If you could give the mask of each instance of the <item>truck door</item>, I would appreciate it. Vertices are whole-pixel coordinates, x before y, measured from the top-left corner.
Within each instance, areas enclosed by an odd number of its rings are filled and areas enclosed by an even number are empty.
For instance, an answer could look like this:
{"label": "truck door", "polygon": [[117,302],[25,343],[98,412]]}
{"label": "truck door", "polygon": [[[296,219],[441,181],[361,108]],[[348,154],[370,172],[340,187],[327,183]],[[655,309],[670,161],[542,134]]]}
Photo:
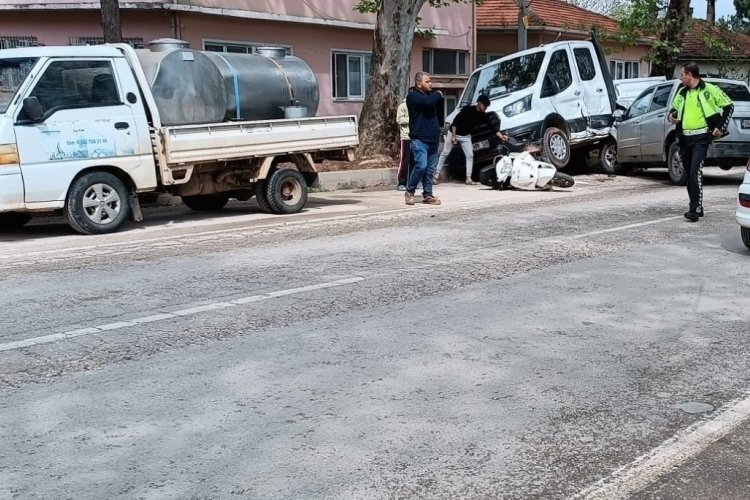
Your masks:
{"label": "truck door", "polygon": [[654,95],[647,113],[642,117],[640,134],[641,138],[641,155],[646,162],[657,162],[663,160],[665,153],[665,140],[666,136],[665,132],[669,125],[667,118],[668,107],[671,102],[670,98],[673,90],[676,88],[676,84],[671,83],[666,85],[662,85],[656,88]]}
{"label": "truck door", "polygon": [[124,102],[122,92],[118,85],[111,59],[50,60],[25,98],[35,97],[41,105],[43,116],[41,122],[31,123],[22,108],[17,114],[15,129],[22,174],[24,179],[26,203],[64,200],[70,183],[77,173],[86,168],[114,165],[126,171],[134,170],[141,164],[140,147],[133,111]]}
{"label": "truck door", "polygon": [[579,87],[580,97],[584,103],[592,123],[593,129],[608,126],[611,120],[611,114],[610,103],[606,88],[604,76],[602,70],[598,65],[594,48],[588,43],[571,43],[580,81]]}

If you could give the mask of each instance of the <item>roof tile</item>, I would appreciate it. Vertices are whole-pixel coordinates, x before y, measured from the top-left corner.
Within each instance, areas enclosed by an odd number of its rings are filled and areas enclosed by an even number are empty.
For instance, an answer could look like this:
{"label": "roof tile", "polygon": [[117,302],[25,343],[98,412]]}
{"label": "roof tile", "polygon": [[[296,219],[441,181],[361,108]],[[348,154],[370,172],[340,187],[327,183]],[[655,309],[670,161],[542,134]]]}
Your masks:
{"label": "roof tile", "polygon": [[[529,27],[535,26],[568,30],[589,31],[593,25],[605,31],[614,33],[619,31],[619,25],[617,21],[606,16],[577,7],[561,0],[531,0],[528,15]],[[501,28],[510,28],[518,26],[518,7],[514,0],[485,0],[483,4],[477,7],[477,25],[478,29]]]}

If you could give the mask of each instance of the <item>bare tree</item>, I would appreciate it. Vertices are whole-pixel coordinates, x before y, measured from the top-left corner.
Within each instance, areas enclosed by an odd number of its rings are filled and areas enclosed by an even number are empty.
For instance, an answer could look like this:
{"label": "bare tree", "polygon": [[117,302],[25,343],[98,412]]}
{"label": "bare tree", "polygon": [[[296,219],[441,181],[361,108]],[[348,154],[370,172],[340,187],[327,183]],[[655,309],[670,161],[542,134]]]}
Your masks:
{"label": "bare tree", "polygon": [[119,5],[118,0],[101,0],[101,20],[104,42],[107,43],[121,43],[123,40]]}
{"label": "bare tree", "polygon": [[621,17],[627,10],[630,4],[630,0],[564,0],[571,4],[587,10],[615,18]]}

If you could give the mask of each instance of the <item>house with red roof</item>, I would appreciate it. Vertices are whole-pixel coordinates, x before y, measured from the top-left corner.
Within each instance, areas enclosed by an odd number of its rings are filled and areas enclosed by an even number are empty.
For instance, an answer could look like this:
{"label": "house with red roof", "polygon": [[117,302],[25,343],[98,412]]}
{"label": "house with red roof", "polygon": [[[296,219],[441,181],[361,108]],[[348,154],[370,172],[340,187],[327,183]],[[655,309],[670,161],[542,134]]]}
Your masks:
{"label": "house with red roof", "polygon": [[[600,34],[616,35],[619,30],[619,23],[612,18],[577,7],[562,0],[527,0],[530,4],[526,11],[527,47],[530,48],[560,40],[581,40],[590,38],[592,30]],[[483,64],[518,50],[518,16],[519,8],[514,0],[485,0],[483,4],[476,9],[477,43],[477,65]],[[648,42],[644,41],[642,45],[628,46],[606,41],[606,36],[601,39],[613,78],[618,79],[645,77],[649,76],[651,68],[650,63],[645,60],[649,47]]]}
{"label": "house with red roof", "polygon": [[682,50],[679,59],[679,64],[694,60],[699,65],[702,74],[709,76],[722,77],[750,82],[750,36],[740,33],[733,32],[714,24],[709,16],[709,21],[701,19],[692,19],[683,38]]}

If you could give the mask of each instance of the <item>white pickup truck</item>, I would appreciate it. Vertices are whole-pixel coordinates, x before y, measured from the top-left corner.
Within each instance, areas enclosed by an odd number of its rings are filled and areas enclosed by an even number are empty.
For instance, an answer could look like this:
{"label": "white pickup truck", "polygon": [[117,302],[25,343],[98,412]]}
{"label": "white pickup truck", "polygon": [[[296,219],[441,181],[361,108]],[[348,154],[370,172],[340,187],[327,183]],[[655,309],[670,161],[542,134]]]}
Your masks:
{"label": "white pickup truck", "polygon": [[[307,203],[307,187],[318,178],[312,156],[350,157],[358,142],[356,116],[312,117],[241,120],[238,79],[231,58],[219,57],[230,66],[238,114],[209,123],[172,125],[166,117],[176,115],[168,106],[182,106],[176,111],[196,114],[206,104],[199,99],[215,97],[223,88],[195,90],[188,71],[199,77],[202,70],[189,65],[207,58],[201,53],[187,49],[171,49],[186,66],[185,74],[153,76],[144,61],[148,55],[121,43],[103,46],[73,47],[42,47],[0,50],[0,229],[25,225],[33,214],[61,211],[74,229],[88,235],[115,231],[129,218],[142,220],[138,194],[152,192],[165,192],[181,196],[185,204],[195,210],[218,210],[231,198],[246,200],[255,195],[260,206],[269,213],[296,213]],[[182,86],[183,101],[174,100],[171,85]],[[289,76],[283,75],[284,80],[292,92]],[[283,68],[280,62],[270,61],[274,67]],[[317,100],[317,84],[312,80]]]}

